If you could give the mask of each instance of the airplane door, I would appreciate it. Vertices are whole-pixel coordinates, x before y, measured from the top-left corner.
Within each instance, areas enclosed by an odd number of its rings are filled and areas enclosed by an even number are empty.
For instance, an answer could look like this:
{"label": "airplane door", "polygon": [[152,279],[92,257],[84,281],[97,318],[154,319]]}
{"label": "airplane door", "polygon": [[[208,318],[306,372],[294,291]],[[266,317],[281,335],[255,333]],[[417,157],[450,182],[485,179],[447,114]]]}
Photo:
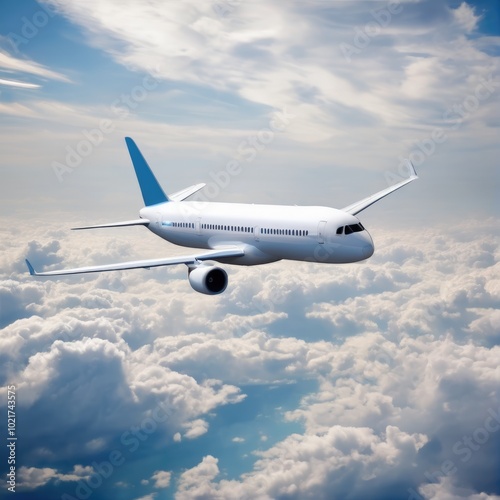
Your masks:
{"label": "airplane door", "polygon": [[318,227],[318,241],[321,245],[322,244],[325,242],[325,230],[327,221],[320,221]]}
{"label": "airplane door", "polygon": [[201,217],[198,217],[196,222],[195,224],[195,228],[197,232],[198,235],[201,235]]}
{"label": "airplane door", "polygon": [[259,230],[260,230],[258,226],[255,226],[254,229],[254,237],[256,241],[259,241]]}

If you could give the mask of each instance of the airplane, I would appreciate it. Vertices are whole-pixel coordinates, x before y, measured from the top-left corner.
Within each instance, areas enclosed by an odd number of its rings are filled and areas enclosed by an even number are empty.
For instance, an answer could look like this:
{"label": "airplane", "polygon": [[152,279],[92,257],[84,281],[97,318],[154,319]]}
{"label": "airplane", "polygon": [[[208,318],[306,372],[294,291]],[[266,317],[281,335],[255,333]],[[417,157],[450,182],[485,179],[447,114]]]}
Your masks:
{"label": "airplane", "polygon": [[209,295],[216,295],[225,291],[228,283],[228,276],[225,270],[212,262],[249,266],[275,262],[281,260],[307,261],[332,264],[351,263],[367,259],[374,254],[374,245],[371,237],[356,215],[386,196],[418,178],[416,171],[410,160],[406,160],[410,174],[408,178],[359,201],[340,209],[318,206],[294,206],[188,201],[184,201],[204,187],[204,183],[194,185],[170,195],[166,195],[136,144],[129,136],[125,139],[145,205],[139,212],[140,219],[72,228],[76,230],[117,227],[144,226],[157,235],[173,244],[205,250],[184,256],[144,260],[42,272],[37,272],[26,258],[26,263],[31,276],[52,276],[166,266],[184,264],[188,267],[188,281],[195,291]]}

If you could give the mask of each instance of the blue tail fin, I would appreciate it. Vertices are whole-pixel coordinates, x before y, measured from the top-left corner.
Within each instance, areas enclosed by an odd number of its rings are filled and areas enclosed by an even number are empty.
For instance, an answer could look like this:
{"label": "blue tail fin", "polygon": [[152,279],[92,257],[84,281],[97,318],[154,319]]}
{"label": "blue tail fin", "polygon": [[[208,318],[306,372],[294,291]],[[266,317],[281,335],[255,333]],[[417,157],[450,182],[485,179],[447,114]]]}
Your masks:
{"label": "blue tail fin", "polygon": [[171,201],[164,192],[143,156],[134,141],[131,138],[127,137],[125,139],[141,190],[145,205],[148,206]]}

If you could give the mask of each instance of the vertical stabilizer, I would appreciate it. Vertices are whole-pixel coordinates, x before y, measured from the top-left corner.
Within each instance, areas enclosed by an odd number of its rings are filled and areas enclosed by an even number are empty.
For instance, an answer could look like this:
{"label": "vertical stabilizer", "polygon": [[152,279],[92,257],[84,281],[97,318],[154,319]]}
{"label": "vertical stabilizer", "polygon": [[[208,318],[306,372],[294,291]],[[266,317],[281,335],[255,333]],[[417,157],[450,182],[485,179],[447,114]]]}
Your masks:
{"label": "vertical stabilizer", "polygon": [[145,206],[153,205],[170,201],[170,200],[161,187],[139,149],[135,143],[130,137],[126,137],[125,139],[129,152],[141,190]]}

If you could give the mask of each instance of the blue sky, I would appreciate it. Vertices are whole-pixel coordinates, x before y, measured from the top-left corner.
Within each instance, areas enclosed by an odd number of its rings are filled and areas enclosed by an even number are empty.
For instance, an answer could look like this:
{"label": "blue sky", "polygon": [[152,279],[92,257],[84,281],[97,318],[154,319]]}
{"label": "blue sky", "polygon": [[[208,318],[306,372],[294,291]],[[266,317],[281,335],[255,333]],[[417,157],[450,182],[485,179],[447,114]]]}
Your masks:
{"label": "blue sky", "polygon": [[[158,500],[176,498],[499,498],[499,383],[500,279],[498,259],[498,175],[500,96],[500,10],[496,1],[353,1],[275,2],[228,0],[200,2],[35,1],[21,0],[4,7],[0,22],[0,83],[1,173],[0,378],[2,386],[17,385],[19,425],[18,488],[24,498],[82,498],[89,487],[91,499]],[[178,254],[184,252],[137,228],[89,233],[69,231],[70,226],[136,218],[142,201],[122,138],[133,136],[168,193],[206,181],[205,200],[343,207],[404,177],[401,158],[411,157],[421,179],[362,213],[361,220],[374,237],[376,254],[364,264],[337,267],[285,262],[249,269],[228,266],[230,285],[221,297],[203,297],[191,290],[182,267],[37,281],[26,275],[24,257],[47,269]],[[273,124],[281,128],[265,144],[253,142]],[[226,165],[237,160],[242,173],[228,177]],[[99,464],[118,461],[109,475]]]}

